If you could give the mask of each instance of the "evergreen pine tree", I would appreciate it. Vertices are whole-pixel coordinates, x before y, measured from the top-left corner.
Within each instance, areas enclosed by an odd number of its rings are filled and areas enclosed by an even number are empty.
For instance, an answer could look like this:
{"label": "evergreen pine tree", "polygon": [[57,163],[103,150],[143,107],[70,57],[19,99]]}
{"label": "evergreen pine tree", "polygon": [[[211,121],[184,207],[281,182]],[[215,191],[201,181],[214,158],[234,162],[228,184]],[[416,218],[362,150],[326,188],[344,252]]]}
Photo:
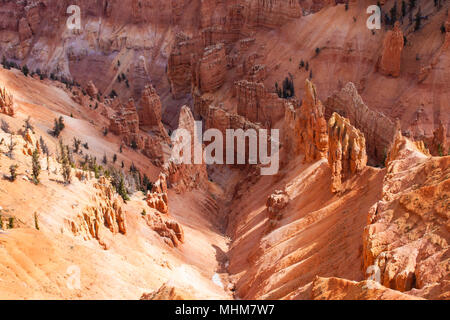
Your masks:
{"label": "evergreen pine tree", "polygon": [[33,181],[36,185],[39,184],[39,177],[41,169],[41,166],[39,160],[39,152],[37,148],[36,148],[33,153],[32,156],[32,173]]}

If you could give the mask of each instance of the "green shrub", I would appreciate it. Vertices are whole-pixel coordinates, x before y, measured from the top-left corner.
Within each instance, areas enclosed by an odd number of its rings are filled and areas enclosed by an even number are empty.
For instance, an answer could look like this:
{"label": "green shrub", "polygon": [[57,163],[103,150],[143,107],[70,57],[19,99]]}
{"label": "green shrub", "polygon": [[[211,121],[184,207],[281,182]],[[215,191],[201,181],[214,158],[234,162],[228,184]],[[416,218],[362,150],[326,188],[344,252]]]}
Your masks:
{"label": "green shrub", "polygon": [[13,183],[17,178],[17,171],[18,165],[14,164],[15,165],[11,165],[9,169],[10,173],[10,179]]}
{"label": "green shrub", "polygon": [[13,229],[15,226],[15,219],[14,217],[10,217],[9,220],[9,229]]}
{"label": "green shrub", "polygon": [[27,77],[29,73],[29,70],[26,64],[22,67],[22,73]]}
{"label": "green shrub", "polygon": [[36,185],[39,184],[39,177],[41,169],[41,166],[39,160],[39,152],[37,148],[33,151],[32,158],[32,173],[33,181]]}

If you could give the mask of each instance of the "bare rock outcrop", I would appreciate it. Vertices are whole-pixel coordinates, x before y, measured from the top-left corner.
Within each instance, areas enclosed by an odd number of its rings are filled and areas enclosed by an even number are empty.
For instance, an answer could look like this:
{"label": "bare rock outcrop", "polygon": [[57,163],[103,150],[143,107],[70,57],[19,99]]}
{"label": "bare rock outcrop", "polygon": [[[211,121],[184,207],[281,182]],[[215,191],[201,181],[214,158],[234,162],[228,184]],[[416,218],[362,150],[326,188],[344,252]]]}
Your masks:
{"label": "bare rock outcrop", "polygon": [[[144,91],[141,101],[141,107],[138,111],[134,101],[131,97],[126,104],[122,104],[118,98],[111,101],[104,101],[108,107],[105,114],[110,120],[109,131],[121,137],[124,144],[136,150],[139,150],[152,161],[152,163],[158,166],[163,165],[164,159],[163,144],[169,143],[169,137],[161,121],[161,103],[158,96],[152,87],[148,86]],[[140,130],[140,124],[145,130]]]}
{"label": "bare rock outcrop", "polygon": [[327,157],[328,147],[328,141],[327,124],[324,117],[324,108],[317,94],[315,85],[307,79],[305,82],[305,93],[302,105],[300,109],[300,114],[298,118],[299,122],[300,147],[304,155],[305,155],[304,162],[313,162]]}
{"label": "bare rock outcrop", "polygon": [[115,110],[117,110],[116,113],[111,116],[111,120],[109,130],[113,133],[122,137],[123,141],[129,146],[133,143],[138,144],[139,140],[139,118],[134,102],[134,101],[131,97],[126,105],[124,105],[116,98],[113,102],[112,107]]}
{"label": "bare rock outcrop", "polygon": [[289,101],[285,106],[284,124],[282,137],[283,141],[283,155],[282,160],[284,164],[291,159],[303,154],[305,163],[316,161],[328,157],[328,140],[327,123],[324,116],[324,108],[321,102],[318,98],[315,85],[307,79],[305,82],[305,95],[300,107],[295,100]]}
{"label": "bare rock outcrop", "polygon": [[151,192],[148,191],[146,201],[148,206],[162,213],[168,213],[168,202],[167,187],[167,183],[165,174],[161,173],[158,179],[153,186]]}
{"label": "bare rock outcrop", "polygon": [[133,98],[137,101],[142,95],[145,88],[151,81],[145,60],[145,56],[139,56],[138,58],[132,67],[132,72],[130,76],[130,82],[132,85]]}
{"label": "bare rock outcrop", "polygon": [[450,242],[450,234],[448,223],[450,216],[450,157],[431,158],[428,154],[424,154],[420,144],[411,142],[399,133],[388,156],[387,165],[387,172],[383,185],[383,198],[372,207],[368,216],[368,226],[364,229],[363,243],[364,271],[370,267],[378,272],[380,283],[389,288],[431,299],[449,299],[448,290],[450,278],[448,242]]}
{"label": "bare rock outcrop", "polygon": [[171,247],[179,247],[184,241],[184,232],[180,224],[169,216],[160,212],[155,210],[152,210],[143,217],[149,227],[154,231],[162,238],[165,243]]}
{"label": "bare rock outcrop", "polygon": [[421,300],[421,298],[403,293],[387,288],[373,280],[369,280],[358,282],[340,278],[332,277],[328,278],[316,277],[312,284],[311,299],[314,300]]}
{"label": "bare rock outcrop", "polygon": [[143,127],[151,132],[159,142],[156,142],[160,144],[162,142],[169,142],[169,137],[165,128],[162,123],[162,104],[160,98],[152,85],[149,85],[144,88],[138,109],[139,123],[141,127]]}
{"label": "bare rock outcrop", "polygon": [[362,133],[357,129],[351,125],[348,119],[342,117],[338,114],[334,113],[328,122],[329,144],[329,154],[328,161],[332,171],[332,175],[331,192],[339,192],[343,190],[343,186],[342,183],[352,175],[362,171],[367,163],[367,157],[365,147],[365,139]]}
{"label": "bare rock outcrop", "polygon": [[267,209],[270,221],[271,220],[279,220],[282,218],[281,211],[288,205],[289,201],[289,197],[286,191],[278,190],[275,191],[275,192],[268,197],[266,204]]}
{"label": "bare rock outcrop", "polygon": [[192,79],[193,57],[199,55],[202,49],[202,46],[199,39],[194,39],[182,33],[177,33],[175,39],[175,41],[171,49],[168,61],[167,74],[172,95],[175,99],[179,99],[184,95],[191,92]]}
{"label": "bare rock outcrop", "polygon": [[9,116],[14,116],[15,112],[14,105],[13,97],[8,91],[6,88],[0,88],[0,112]]}
{"label": "bare rock outcrop", "polygon": [[20,42],[21,40],[22,42],[31,38],[33,34],[31,29],[26,18],[24,17],[19,20],[18,29]]}
{"label": "bare rock outcrop", "polygon": [[[180,111],[178,126],[178,129],[186,130],[190,137],[190,146],[191,154],[187,156],[190,163],[185,163],[182,161],[177,161],[176,158],[179,160],[185,156],[181,154],[174,154],[170,160],[164,164],[164,172],[166,175],[168,184],[178,192],[196,189],[205,185],[208,180],[206,169],[206,165],[202,160],[200,164],[195,164],[195,154],[194,150],[200,145],[195,146],[196,143],[201,144],[201,139],[195,130],[195,121],[189,106],[183,106]],[[176,144],[182,145],[184,144],[182,136],[177,136]]]}
{"label": "bare rock outcrop", "polygon": [[205,48],[202,56],[196,64],[194,75],[194,86],[199,88],[202,93],[209,92],[213,92],[220,88],[224,84],[227,69],[226,67],[227,63],[226,54],[224,45],[220,43],[220,44],[210,46]]}
{"label": "bare rock outcrop", "polygon": [[397,21],[394,26],[394,29],[388,32],[385,37],[384,42],[382,55],[380,61],[379,69],[382,74],[390,76],[397,77],[400,75],[401,61],[401,57],[404,45],[404,40],[403,33],[400,28],[400,23]]}
{"label": "bare rock outcrop", "polygon": [[168,201],[167,194],[165,193],[159,193],[149,192],[147,195],[146,201],[148,206],[162,213],[168,213]]}
{"label": "bare rock outcrop", "polygon": [[283,118],[285,108],[289,104],[288,100],[279,98],[276,93],[272,93],[267,91],[263,83],[251,82],[244,80],[235,82],[234,87],[234,94],[237,100],[237,113],[251,121],[260,123],[264,126],[270,128],[278,121]]}
{"label": "bare rock outcrop", "polygon": [[249,6],[249,19],[255,26],[272,28],[280,26],[290,20],[302,17],[302,9],[298,1],[292,0],[251,0]]}
{"label": "bare rock outcrop", "polygon": [[95,193],[92,197],[92,204],[86,206],[76,218],[68,221],[70,228],[74,235],[80,235],[86,240],[93,239],[97,239],[100,244],[104,245],[103,238],[104,233],[107,229],[113,234],[117,233],[126,234],[127,230],[126,226],[125,211],[122,209],[123,201],[120,196],[115,193],[113,188],[110,183],[105,177],[101,177],[94,185]]}
{"label": "bare rock outcrop", "polygon": [[168,282],[162,285],[159,289],[147,294],[146,293],[142,294],[140,300],[195,300],[195,296],[192,293],[191,287],[188,289],[177,287],[172,284]]}
{"label": "bare rock outcrop", "polygon": [[141,126],[159,127],[161,120],[161,110],[162,106],[160,98],[156,92],[156,91],[152,85],[147,85],[144,90],[143,90],[138,112],[139,114],[139,122]]}
{"label": "bare rock outcrop", "polygon": [[366,140],[366,150],[369,157],[369,163],[374,165],[383,163],[390,147],[399,128],[397,124],[381,113],[371,110],[363,101],[353,83],[349,82],[341,91],[336,92],[325,101],[325,113],[327,118],[331,117],[332,113],[335,112],[348,119],[352,125],[363,133]]}
{"label": "bare rock outcrop", "polygon": [[433,136],[432,142],[430,148],[430,153],[435,156],[446,156],[450,148],[447,139],[447,130],[445,126],[444,126],[442,122],[440,122],[440,124],[438,128],[434,131]]}
{"label": "bare rock outcrop", "polygon": [[184,242],[184,233],[180,224],[169,216],[167,182],[166,176],[164,173],[160,173],[159,178],[154,183],[151,191],[147,193],[146,203],[151,209],[147,214],[147,210],[143,217],[149,227],[159,235],[170,247],[177,247]]}
{"label": "bare rock outcrop", "polygon": [[38,140],[30,129],[27,129],[23,135],[24,140],[25,142],[23,146],[23,154],[25,155],[32,156],[33,152],[37,149],[39,153],[41,152],[39,139]]}
{"label": "bare rock outcrop", "polygon": [[[218,106],[211,104],[203,111],[207,113],[202,115],[202,119],[204,119],[205,129],[209,129],[211,128],[219,130],[225,138],[226,134],[226,130],[229,129],[236,130],[241,129],[245,131],[249,130],[253,130],[257,133],[263,127],[257,123],[252,122],[240,115],[224,110],[220,105]],[[253,166],[249,164],[250,155],[249,150],[249,144],[245,143],[245,154],[244,156],[246,165],[245,166],[239,165],[241,169],[244,167],[248,169]],[[226,147],[226,143],[224,143],[223,155],[225,156],[229,151]],[[239,150],[238,148],[234,148],[234,156],[236,161]],[[257,136],[257,140],[259,139]]]}
{"label": "bare rock outcrop", "polygon": [[284,125],[282,129],[282,135],[283,155],[281,159],[283,163],[287,163],[290,160],[300,155],[302,149],[301,142],[301,138],[299,134],[300,130],[300,109],[291,103],[286,106],[285,110],[284,121]]}
{"label": "bare rock outcrop", "polygon": [[92,98],[96,99],[98,95],[99,92],[92,80],[90,80],[87,85],[86,89],[86,93]]}
{"label": "bare rock outcrop", "polygon": [[448,50],[446,49],[450,48],[450,15],[448,15],[447,20],[445,24],[446,35],[445,40],[443,47],[443,50]]}

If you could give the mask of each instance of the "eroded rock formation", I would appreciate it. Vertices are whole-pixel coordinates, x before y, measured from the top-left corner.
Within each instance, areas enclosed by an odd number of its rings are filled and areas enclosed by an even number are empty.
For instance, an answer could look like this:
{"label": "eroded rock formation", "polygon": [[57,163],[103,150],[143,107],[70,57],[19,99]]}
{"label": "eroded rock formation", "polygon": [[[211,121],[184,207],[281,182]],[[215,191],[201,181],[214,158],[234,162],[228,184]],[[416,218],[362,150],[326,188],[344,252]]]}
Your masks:
{"label": "eroded rock formation", "polygon": [[400,28],[400,23],[397,21],[394,26],[394,29],[390,31],[386,34],[383,46],[383,50],[380,62],[379,68],[380,72],[386,75],[396,77],[400,76],[401,62],[401,57],[404,45],[404,40],[403,33]]}
{"label": "eroded rock formation", "polygon": [[146,209],[143,217],[149,227],[157,233],[170,247],[177,247],[184,242],[184,232],[180,224],[169,216],[169,213],[166,175],[164,173],[160,173],[159,178],[154,183],[151,191],[147,193],[146,203],[152,209],[147,213]]}
{"label": "eroded rock formation", "polygon": [[420,298],[406,294],[387,288],[373,280],[369,280],[358,282],[334,277],[328,278],[316,277],[312,285],[312,290],[311,299],[316,300],[420,300]]}
{"label": "eroded rock formation", "polygon": [[253,122],[259,122],[264,126],[270,128],[278,121],[283,118],[285,108],[289,104],[288,100],[279,98],[276,93],[267,92],[263,83],[250,82],[245,80],[235,82],[234,87],[234,91],[237,101],[237,113],[243,116]]}
{"label": "eroded rock formation", "polygon": [[[182,129],[189,133],[190,139],[190,148],[191,154],[185,159],[189,159],[190,164],[175,160],[175,158],[181,159],[185,156],[178,150],[179,154],[176,155],[166,163],[164,165],[164,172],[166,175],[168,184],[178,192],[195,189],[205,185],[208,180],[206,169],[206,164],[201,160],[202,164],[195,164],[195,143],[201,147],[201,138],[195,130],[195,120],[189,107],[183,106],[180,111],[178,126],[178,129]],[[180,146],[184,143],[180,135],[176,141],[178,141]]]}
{"label": "eroded rock formation", "polygon": [[14,107],[13,96],[8,92],[6,88],[1,88],[0,86],[0,113],[2,113],[10,116],[14,116],[15,112]]}
{"label": "eroded rock formation", "polygon": [[334,112],[328,123],[329,141],[329,154],[328,161],[332,171],[332,175],[331,192],[337,192],[342,191],[343,187],[342,183],[352,175],[362,171],[367,163],[367,157],[365,147],[365,139],[362,133],[351,125],[348,119],[344,118]]}
{"label": "eroded rock formation", "polygon": [[382,114],[370,109],[365,105],[354,84],[350,82],[340,91],[335,93],[327,99],[325,103],[326,115],[328,119],[334,111],[335,112],[348,119],[353,126],[362,132],[366,140],[366,150],[369,157],[369,161],[370,165],[381,164],[384,162],[388,151],[398,129],[398,125]]}
{"label": "eroded rock formation", "polygon": [[68,221],[70,228],[74,235],[81,236],[86,240],[93,239],[98,240],[100,244],[105,245],[103,241],[104,232],[108,230],[113,234],[117,233],[126,234],[126,230],[127,232],[125,213],[122,208],[123,202],[120,196],[115,193],[113,188],[109,182],[105,177],[101,177],[94,185],[95,193],[92,197],[92,204],[86,206],[76,218]]}
{"label": "eroded rock formation", "polygon": [[433,136],[433,137],[430,149],[430,153],[435,156],[446,156],[450,150],[449,151],[450,148],[447,139],[447,132],[446,128],[442,122],[440,122],[440,124],[438,128],[434,131]]}
{"label": "eroded rock formation", "polygon": [[39,139],[38,140],[30,129],[27,129],[23,135],[24,140],[25,142],[23,148],[23,154],[26,155],[32,156],[34,150],[38,150],[39,154],[41,152]]}
{"label": "eroded rock formation", "polygon": [[299,18],[302,16],[302,9],[298,1],[292,0],[250,0],[249,11],[250,15],[249,19],[255,26],[266,27],[271,28],[279,26],[292,19]]}
{"label": "eroded rock formation", "polygon": [[137,101],[143,94],[144,90],[151,80],[148,71],[144,56],[139,56],[137,60],[131,67],[132,71],[129,82],[132,84],[133,98]]}
{"label": "eroded rock formation", "polygon": [[[139,150],[150,159],[155,165],[160,166],[164,161],[163,144],[168,143],[169,139],[168,135],[161,121],[161,114],[159,98],[150,86],[144,90],[141,102],[142,106],[138,113],[134,101],[131,97],[126,105],[122,104],[118,98],[112,101],[105,101],[109,108],[106,114],[110,120],[109,131],[121,137],[124,144],[136,150]],[[143,118],[143,126],[147,131],[140,131],[140,119]]]}
{"label": "eroded rock formation", "polygon": [[143,91],[139,107],[139,122],[141,126],[159,127],[161,123],[161,111],[162,105],[159,97],[156,91],[152,85],[147,85]]}
{"label": "eroded rock formation", "polygon": [[298,118],[299,122],[300,147],[305,155],[304,162],[310,162],[315,161],[327,157],[328,147],[328,143],[327,124],[324,117],[324,108],[321,102],[318,98],[315,85],[307,79],[305,82],[305,93],[302,105],[300,109],[300,114]]}
{"label": "eroded rock formation", "polygon": [[273,194],[268,197],[266,204],[267,210],[269,215],[269,219],[274,220],[279,220],[283,217],[280,213],[288,204],[289,202],[289,198],[288,194],[284,191],[280,190],[276,190]]}
{"label": "eroded rock formation", "polygon": [[324,108],[321,102],[318,98],[315,85],[307,79],[305,82],[305,95],[300,107],[294,99],[285,104],[285,109],[284,122],[282,138],[283,140],[283,155],[282,159],[284,163],[302,154],[304,155],[304,162],[308,163],[319,160],[328,156],[328,140],[327,123],[324,116]]}
{"label": "eroded rock formation", "polygon": [[87,85],[86,92],[91,98],[96,99],[99,92],[95,85],[92,81],[89,81]]}
{"label": "eroded rock formation", "polygon": [[227,65],[226,58],[225,48],[223,44],[219,44],[211,46],[205,48],[202,56],[198,62],[196,62],[194,81],[194,86],[198,87],[201,92],[213,92],[220,88],[223,84],[225,80],[226,70],[227,72],[226,63]]}
{"label": "eroded rock formation", "polygon": [[387,165],[387,172],[383,185],[383,198],[371,208],[368,217],[368,225],[364,231],[364,244],[363,251],[365,271],[370,267],[378,272],[381,283],[386,287],[431,299],[448,299],[450,272],[448,266],[448,245],[450,238],[448,227],[448,222],[450,210],[450,157],[432,158],[423,153],[419,145],[408,140],[399,133],[388,156]]}
{"label": "eroded rock formation", "polygon": [[167,215],[155,210],[152,210],[143,217],[149,227],[159,235],[163,240],[167,244],[171,247],[177,247],[181,245],[184,241],[184,232],[180,224],[175,220],[171,218]]}
{"label": "eroded rock formation", "polygon": [[194,300],[195,296],[192,293],[191,289],[187,289],[175,287],[172,283],[164,283],[159,289],[147,294],[146,293],[142,294],[140,300]]}
{"label": "eroded rock formation", "polygon": [[117,97],[113,102],[112,108],[118,111],[112,116],[112,118],[109,129],[114,134],[121,136],[125,143],[129,146],[131,146],[133,142],[137,145],[140,140],[139,137],[139,117],[133,99],[130,98],[126,105],[122,105]]}
{"label": "eroded rock formation", "polygon": [[146,201],[148,206],[162,213],[168,213],[168,206],[167,185],[166,178],[165,174],[161,173],[158,179],[153,186],[151,192],[148,191]]}
{"label": "eroded rock formation", "polygon": [[182,33],[177,33],[174,44],[173,44],[168,61],[167,74],[169,81],[171,92],[175,99],[179,99],[186,94],[191,92],[192,79],[193,57],[199,54],[201,47],[200,41],[198,39],[194,39]]}

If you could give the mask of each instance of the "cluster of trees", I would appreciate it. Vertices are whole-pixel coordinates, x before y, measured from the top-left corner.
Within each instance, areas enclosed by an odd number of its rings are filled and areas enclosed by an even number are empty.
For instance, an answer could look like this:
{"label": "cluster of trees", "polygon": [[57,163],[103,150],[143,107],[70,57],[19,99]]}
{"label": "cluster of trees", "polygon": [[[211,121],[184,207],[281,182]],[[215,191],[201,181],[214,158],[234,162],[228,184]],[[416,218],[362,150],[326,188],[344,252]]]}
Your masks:
{"label": "cluster of trees", "polygon": [[294,86],[293,77],[290,73],[289,76],[284,79],[282,83],[282,87],[279,87],[278,82],[275,83],[275,89],[278,96],[285,99],[291,98],[295,96],[295,90]]}
{"label": "cluster of trees", "polygon": [[[57,161],[61,166],[61,175],[65,184],[70,184],[72,180],[72,168],[78,167],[83,170],[93,172],[97,179],[103,176],[109,178],[116,191],[125,201],[129,200],[129,195],[139,190],[145,193],[153,187],[152,183],[146,174],[142,175],[138,168],[132,162],[128,172],[124,171],[125,165],[123,161],[121,163],[121,170],[111,166],[106,169],[101,165],[97,164],[97,158],[86,154],[80,162],[78,166],[74,159],[74,154],[82,154],[82,148],[89,149],[88,142],[82,144],[81,140],[73,136],[72,147],[67,146],[60,138],[57,150]],[[32,154],[32,180],[36,185],[40,183],[39,177],[42,169],[40,159],[40,152],[36,147]],[[55,119],[54,129],[49,132],[56,138],[64,128],[64,122],[62,117]],[[47,170],[49,170],[48,160],[50,154],[48,146],[42,136],[39,137],[39,142],[42,153],[47,156]],[[18,165],[14,164],[9,167],[10,176],[9,179],[14,182],[17,178]],[[13,134],[11,133],[10,143],[9,143],[7,155],[12,159],[14,149],[16,144],[13,140]],[[29,117],[24,122],[22,134],[28,130],[34,132],[34,128]],[[1,128],[6,132],[10,132],[9,124],[2,119]],[[109,163],[105,152],[102,161],[105,166]],[[112,157],[112,163],[115,164],[118,158],[116,153]]]}
{"label": "cluster of trees", "polygon": [[125,74],[123,73],[119,74],[119,75],[117,79],[119,83],[122,81],[126,81],[127,79]]}
{"label": "cluster of trees", "polygon": [[10,70],[12,68],[19,70],[21,70],[20,66],[18,64],[13,61],[8,61],[4,55],[2,58],[2,63],[3,68]]}
{"label": "cluster of trees", "polygon": [[153,185],[146,174],[142,175],[140,171],[135,167],[134,163],[132,163],[128,173],[126,173],[122,170],[117,170],[116,168],[112,167],[108,169],[107,175],[109,175],[111,179],[111,183],[117,192],[122,198],[125,201],[129,200],[129,194],[132,194],[137,191],[141,191],[145,193],[149,190],[151,190]]}
{"label": "cluster of trees", "polygon": [[53,129],[48,133],[52,134],[55,137],[59,137],[60,133],[62,132],[65,127],[64,121],[62,116],[60,116],[57,120],[55,117],[54,121],[54,125]]}
{"label": "cluster of trees", "polygon": [[1,63],[4,69],[10,70],[12,68],[19,70],[21,70],[24,75],[27,76],[29,75],[30,71],[27,65],[26,64],[21,67],[15,62],[13,61],[8,61],[5,56],[2,57],[2,61]]}
{"label": "cluster of trees", "polygon": [[38,68],[34,71],[31,71],[25,63],[21,68],[16,62],[7,60],[3,55],[1,65],[2,64],[3,68],[10,70],[12,68],[19,70],[26,76],[31,75],[31,76],[38,75],[41,81],[48,78],[55,81],[59,81],[65,84],[67,89],[71,89],[75,86],[77,87],[81,87],[80,84],[73,80],[68,79],[63,76],[57,76],[51,72],[49,76]]}
{"label": "cluster of trees", "polygon": [[61,173],[65,184],[70,184],[71,182],[71,169],[76,166],[75,165],[72,153],[68,145],[65,145],[61,139],[59,141],[59,152],[57,157],[57,161],[61,164]]}
{"label": "cluster of trees", "polygon": [[[417,8],[417,0],[411,0],[407,1],[403,0],[401,2],[400,11],[397,1],[395,1],[389,12],[384,13],[384,20],[387,25],[394,25],[394,23],[399,20],[401,20],[403,24],[403,20],[409,13],[409,22],[412,23],[414,22],[414,32],[420,29],[422,22],[422,20],[428,18],[422,16],[422,11],[420,5],[414,17],[413,16],[413,9]],[[438,11],[442,8],[442,4],[444,0],[434,0],[434,4]],[[381,8],[380,2],[378,0],[377,5]],[[445,27],[444,30],[445,33]]]}
{"label": "cluster of trees", "polygon": [[[116,191],[125,201],[129,200],[129,195],[139,190],[145,193],[153,187],[152,183],[146,174],[142,175],[138,168],[132,163],[127,173],[123,170],[119,170],[111,166],[106,169],[101,165],[97,164],[97,158],[86,154],[79,163],[79,167],[84,171],[89,171],[94,173],[95,178],[99,178],[102,176],[109,178]],[[72,180],[72,168],[77,168],[73,155],[80,152],[81,140],[73,137],[73,150],[60,139],[57,152],[57,162],[61,164],[61,173],[64,184],[70,184]],[[40,154],[37,148],[33,151],[32,158],[32,180],[36,185],[40,183],[39,177],[42,169],[40,162]],[[11,181],[17,180],[17,173],[18,165],[14,164],[9,167]],[[49,153],[47,145],[41,136],[40,143],[41,149],[48,159]],[[105,153],[102,161],[105,166],[109,162]],[[111,162],[116,163],[118,155],[114,154]],[[14,149],[15,144],[11,141],[11,149]],[[124,168],[123,160],[120,167]]]}
{"label": "cluster of trees", "polygon": [[[15,226],[15,218],[13,217],[9,217],[8,221],[8,225],[6,227],[9,229],[13,229]],[[4,228],[2,216],[0,214],[0,230],[2,230]]]}
{"label": "cluster of trees", "polygon": [[113,88],[109,96],[111,99],[115,99],[113,98],[118,97],[118,95],[114,89]]}

